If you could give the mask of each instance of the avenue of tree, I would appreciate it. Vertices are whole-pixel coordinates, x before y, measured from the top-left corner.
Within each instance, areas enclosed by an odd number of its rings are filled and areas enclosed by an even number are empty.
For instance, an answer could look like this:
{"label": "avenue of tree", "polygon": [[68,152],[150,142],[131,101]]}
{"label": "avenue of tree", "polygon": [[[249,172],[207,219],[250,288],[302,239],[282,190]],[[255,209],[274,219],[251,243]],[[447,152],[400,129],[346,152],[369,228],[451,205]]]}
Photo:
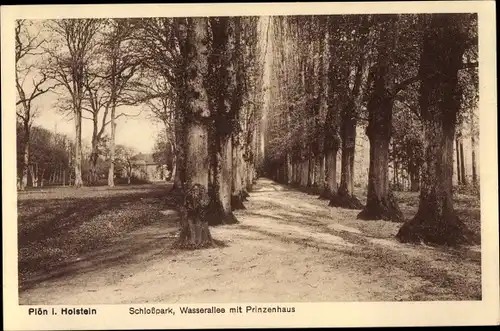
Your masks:
{"label": "avenue of tree", "polygon": [[[403,216],[393,195],[389,178],[389,165],[393,168],[393,177],[397,180],[399,171],[409,174],[412,190],[420,190],[420,201],[417,215],[402,226],[397,236],[403,242],[425,242],[443,244],[473,243],[477,240],[457,217],[453,207],[452,187],[454,142],[457,146],[457,167],[459,182],[466,185],[461,128],[465,122],[473,127],[477,121],[474,116],[477,100],[477,18],[473,15],[436,14],[432,15],[359,15],[274,17],[272,26],[273,46],[272,84],[266,136],[268,140],[266,168],[270,176],[280,182],[298,186],[329,200],[329,206],[361,209],[358,218],[365,220],[383,220],[403,222]],[[356,132],[357,126],[364,127],[370,144],[367,202],[364,207],[354,195],[353,187]],[[476,132],[472,136],[473,185],[478,185],[475,153]],[[337,153],[341,153],[340,178],[337,178]]]}
{"label": "avenue of tree", "polygon": [[[232,210],[243,207],[257,175],[264,174],[280,182],[304,188],[328,200],[331,207],[362,209],[357,218],[365,220],[380,219],[403,222],[403,216],[393,195],[389,175],[390,166],[396,180],[400,171],[409,175],[412,190],[420,191],[419,207],[416,216],[403,224],[397,236],[400,241],[456,245],[477,240],[457,216],[453,208],[453,151],[456,144],[459,183],[466,184],[462,128],[465,122],[477,132],[477,120],[474,116],[477,100],[477,17],[470,14],[435,14],[431,15],[346,15],[324,16],[169,18],[50,20],[35,28],[30,21],[16,21],[16,66],[19,190],[26,188],[30,161],[39,150],[33,151],[34,138],[51,142],[53,149],[62,151],[45,164],[63,164],[49,169],[59,180],[71,165],[75,188],[82,186],[82,120],[92,121],[92,134],[88,156],[90,186],[99,178],[99,159],[106,155],[109,186],[113,186],[118,160],[127,160],[126,153],[114,143],[119,117],[135,115],[125,111],[128,106],[141,106],[164,127],[164,140],[156,143],[157,156],[168,155],[174,185],[172,193],[180,193],[184,198],[179,246],[192,249],[214,245],[209,225],[237,223]],[[72,116],[76,140],[50,138],[32,123],[37,113],[35,99],[54,90],[59,97],[59,111]],[[364,207],[354,194],[354,165],[357,127],[364,127],[370,143],[367,202]],[[271,53],[269,102],[265,104],[265,54]],[[473,185],[478,185],[477,169],[475,165],[477,134],[472,133]],[[339,179],[336,167],[338,154],[341,158]]]}

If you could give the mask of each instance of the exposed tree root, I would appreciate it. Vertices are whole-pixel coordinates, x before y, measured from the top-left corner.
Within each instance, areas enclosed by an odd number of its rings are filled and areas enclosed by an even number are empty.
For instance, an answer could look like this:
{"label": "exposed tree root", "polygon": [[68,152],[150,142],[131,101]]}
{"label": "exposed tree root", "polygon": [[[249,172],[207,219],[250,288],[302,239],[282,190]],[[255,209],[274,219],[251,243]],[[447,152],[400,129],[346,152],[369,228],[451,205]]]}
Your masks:
{"label": "exposed tree root", "polygon": [[228,213],[223,210],[220,203],[211,203],[211,204],[207,212],[205,217],[207,221],[209,226],[227,225],[239,223],[238,221],[232,212]]}
{"label": "exposed tree root", "polygon": [[247,198],[250,197],[249,192],[248,194],[247,189],[246,191],[245,189],[241,191],[242,199],[243,201],[247,201]]}
{"label": "exposed tree root", "polygon": [[176,194],[182,194],[183,192],[183,191],[182,187],[180,187],[174,184],[170,190],[169,189],[169,193]]}
{"label": "exposed tree root", "polygon": [[333,194],[329,188],[326,185],[320,194],[319,193],[318,199],[325,200],[330,200],[334,193]]}
{"label": "exposed tree root", "polygon": [[308,190],[308,194],[315,195],[319,195],[321,192],[321,190],[319,186],[317,185],[313,185],[309,187],[308,186],[307,192]]}
{"label": "exposed tree root", "polygon": [[329,205],[331,207],[336,207],[348,209],[362,209],[363,207],[362,203],[357,199],[354,195],[342,194],[340,192],[335,195],[331,195]]}
{"label": "exposed tree root", "polygon": [[195,184],[186,191],[184,198],[184,203],[181,209],[182,215],[181,221],[182,225],[180,234],[175,246],[179,248],[188,249],[194,249],[205,248],[214,246],[214,242],[210,232],[206,217],[207,212],[210,206],[210,199],[206,188],[199,184]]}
{"label": "exposed tree root", "polygon": [[211,236],[209,231],[200,230],[197,232],[190,232],[183,229],[177,241],[174,245],[176,248],[185,249],[199,249],[212,247],[216,246]]}
{"label": "exposed tree root", "polygon": [[423,212],[419,210],[416,216],[402,225],[396,236],[399,241],[405,243],[420,243],[451,246],[480,244],[480,237],[470,230],[458,217],[454,212],[445,213],[445,217],[440,218],[436,215],[430,212]]}
{"label": "exposed tree root", "polygon": [[232,210],[239,210],[246,209],[243,203],[244,199],[242,196],[242,194],[237,194],[239,195],[232,195],[231,200],[231,204]]}
{"label": "exposed tree root", "polygon": [[404,217],[401,211],[395,198],[392,194],[388,194],[390,195],[385,199],[380,200],[373,197],[368,199],[367,203],[363,210],[357,215],[357,218],[363,220],[382,220],[396,222],[404,222]]}

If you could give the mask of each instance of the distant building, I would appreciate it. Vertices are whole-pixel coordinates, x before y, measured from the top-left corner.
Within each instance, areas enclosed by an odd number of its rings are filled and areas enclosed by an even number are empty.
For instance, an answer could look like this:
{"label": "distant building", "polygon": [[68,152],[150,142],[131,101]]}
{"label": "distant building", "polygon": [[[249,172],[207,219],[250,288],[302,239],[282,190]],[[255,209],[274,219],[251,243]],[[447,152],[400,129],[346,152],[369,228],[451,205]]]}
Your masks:
{"label": "distant building", "polygon": [[166,165],[155,162],[153,158],[152,154],[147,154],[139,153],[133,157],[133,161],[132,177],[143,180],[150,181],[158,181],[167,180],[169,176]]}

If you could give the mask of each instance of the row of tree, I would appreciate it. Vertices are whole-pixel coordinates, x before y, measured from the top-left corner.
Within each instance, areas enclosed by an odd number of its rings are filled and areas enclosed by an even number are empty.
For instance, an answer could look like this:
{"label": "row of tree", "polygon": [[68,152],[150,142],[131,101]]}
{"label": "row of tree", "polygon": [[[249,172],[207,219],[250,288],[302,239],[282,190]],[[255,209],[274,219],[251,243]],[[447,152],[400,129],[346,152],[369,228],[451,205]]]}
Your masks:
{"label": "row of tree", "polygon": [[[457,135],[456,128],[472,120],[477,101],[477,16],[470,14],[435,14],[431,15],[357,15],[274,17],[272,23],[273,64],[269,121],[267,128],[267,149],[266,169],[276,180],[309,188],[330,201],[329,206],[362,209],[357,218],[368,220],[377,219],[403,221],[403,216],[390,188],[389,165],[392,160],[396,177],[398,169],[404,169],[420,191],[420,203],[417,215],[400,229],[397,237],[402,241],[422,241],[451,244],[474,241],[473,235],[456,216],[452,201],[453,144]],[[367,203],[364,207],[354,195],[353,182],[356,130],[360,126],[364,126],[370,145]],[[341,183],[337,183],[336,159],[341,151]]]}
{"label": "row of tree", "polygon": [[[92,122],[90,162],[90,183],[97,181],[99,160],[102,155],[101,146],[109,131],[109,165],[108,184],[113,187],[117,161],[115,139],[117,120],[120,116],[132,116],[122,111],[128,106],[141,105],[155,118],[164,124],[168,144],[163,144],[171,150],[174,188],[186,194],[186,200],[193,199],[193,203],[209,202],[204,211],[206,217],[199,217],[201,213],[186,212],[181,241],[190,246],[204,246],[212,243],[206,220],[214,224],[235,222],[232,212],[232,206],[240,207],[252,185],[259,160],[257,137],[261,134],[259,124],[263,103],[263,40],[259,17],[213,17],[207,18],[72,19],[50,20],[41,23],[21,20],[16,22],[16,84],[18,93],[17,110],[18,118],[22,125],[22,154],[20,188],[25,188],[30,157],[31,133],[36,110],[35,100],[53,90],[58,96],[57,109],[73,117],[75,136],[71,161],[76,188],[82,186],[82,118]],[[198,192],[206,198],[192,198]]]}
{"label": "row of tree", "polygon": [[144,65],[153,83],[142,91],[150,110],[164,125],[169,149],[173,158],[174,189],[179,189],[185,194],[183,225],[179,242],[185,247],[201,247],[213,244],[208,225],[236,223],[231,209],[242,207],[242,203],[251,188],[259,160],[257,138],[259,134],[259,121],[262,112],[263,76],[263,46],[258,17],[212,17],[208,18],[168,18],[142,19],[137,23],[148,37],[141,40],[141,47],[144,51]]}
{"label": "row of tree", "polygon": [[[18,178],[22,178],[23,170],[27,167],[28,173],[25,179],[25,187],[42,187],[48,185],[74,185],[74,168],[72,164],[74,159],[75,147],[74,141],[66,135],[48,130],[39,126],[33,126],[30,131],[30,152],[26,165],[24,157],[24,145],[23,124],[18,122],[16,139],[17,149],[17,170]],[[82,177],[84,183],[92,183],[96,177],[100,179],[107,178],[110,161],[108,140],[104,138],[99,147],[99,156],[94,164],[92,145],[85,142],[82,143]],[[134,170],[139,167],[136,159],[137,153],[133,148],[123,145],[117,145],[115,155],[115,177],[129,183],[134,179]],[[21,181],[17,181],[19,186]]]}

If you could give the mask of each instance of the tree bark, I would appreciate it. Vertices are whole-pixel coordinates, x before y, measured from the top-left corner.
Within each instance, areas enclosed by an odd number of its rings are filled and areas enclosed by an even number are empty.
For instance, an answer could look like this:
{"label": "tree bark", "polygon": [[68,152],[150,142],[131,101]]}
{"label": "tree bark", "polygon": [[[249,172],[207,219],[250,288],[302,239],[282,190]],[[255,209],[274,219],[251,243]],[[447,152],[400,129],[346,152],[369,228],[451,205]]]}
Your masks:
{"label": "tree bark", "polygon": [[232,198],[231,205],[233,210],[241,209],[245,209],[245,206],[243,204],[244,199],[242,189],[242,164],[243,160],[242,157],[241,148],[236,139],[233,138],[232,159]]}
{"label": "tree bark", "polygon": [[461,162],[460,154],[459,141],[457,136],[455,139],[456,161],[457,171],[457,185],[460,185],[462,182],[461,175],[461,171],[460,160]]}
{"label": "tree bark", "polygon": [[81,122],[82,118],[81,115],[81,111],[76,111],[74,120],[75,124],[75,131],[76,135],[75,140],[74,166],[75,175],[74,182],[74,187],[78,188],[83,186],[82,173],[81,171],[82,167],[82,144],[81,140],[82,132]]}
{"label": "tree bark", "polygon": [[213,188],[215,193],[211,202],[211,207],[208,216],[208,221],[209,225],[233,224],[238,223],[232,212],[232,183],[233,177],[232,160],[233,150],[231,136],[228,137],[220,137],[219,148],[216,154],[214,174],[213,178],[214,178]]}
{"label": "tree bark", "polygon": [[307,183],[307,187],[308,189],[312,189],[314,184],[314,166],[315,168],[314,156],[311,154],[310,154],[307,161],[308,163]]}
{"label": "tree bark", "polygon": [[301,161],[301,172],[300,177],[301,175],[300,185],[302,188],[306,188],[308,183],[309,165],[309,160],[307,159],[305,159]]}
{"label": "tree bark", "polygon": [[326,156],[322,155],[319,157],[318,164],[319,162],[318,169],[317,184],[319,192],[318,193],[324,192],[326,185],[325,186],[326,182],[325,161],[325,157]]}
{"label": "tree bark", "polygon": [[329,200],[333,197],[337,195],[337,169],[336,165],[337,161],[337,149],[333,149],[326,152],[326,183],[325,188],[323,192],[320,196],[321,199],[325,199]]}
{"label": "tree bark", "polygon": [[24,133],[23,140],[23,157],[22,172],[20,181],[20,185],[19,189],[24,191],[26,187],[28,182],[28,172],[29,162],[30,140],[30,125],[24,121],[23,122]]}
{"label": "tree bark", "polygon": [[366,131],[370,144],[370,154],[367,203],[363,210],[358,214],[357,218],[365,220],[376,220],[381,219],[390,221],[401,222],[403,217],[396,200],[390,190],[388,170],[389,162],[389,149],[391,134],[393,103],[392,90],[394,86],[392,67],[392,53],[396,47],[397,29],[397,16],[388,15],[383,18],[379,18],[379,23],[386,23],[385,29],[381,33],[378,49],[378,57],[374,75],[374,89],[368,103],[369,121]]}
{"label": "tree bark", "polygon": [[472,182],[475,187],[478,183],[477,177],[476,152],[476,144],[474,136],[474,134],[472,134],[471,139],[472,160]]}
{"label": "tree bark", "polygon": [[369,220],[376,220],[381,219],[391,221],[399,222],[403,221],[403,215],[399,208],[397,202],[390,189],[388,172],[389,158],[389,145],[391,133],[392,103],[391,99],[383,96],[378,100],[379,96],[373,96],[374,99],[369,106],[370,117],[367,132],[370,142],[370,156],[368,186],[367,199],[367,203],[363,210],[357,215],[358,219]]}
{"label": "tree bark", "polygon": [[424,129],[424,139],[425,160],[423,168],[419,207],[416,216],[402,226],[396,236],[401,242],[406,242],[451,245],[467,244],[479,242],[479,237],[467,228],[463,222],[457,216],[453,206],[452,180],[453,176],[453,142],[455,135],[455,125],[460,105],[461,96],[459,92],[458,71],[462,66],[462,57],[465,50],[465,39],[469,37],[461,30],[463,23],[461,18],[465,20],[468,15],[452,14],[435,14],[430,17],[430,27],[425,30],[423,48],[420,61],[420,77],[422,77],[420,88],[420,107]]}
{"label": "tree bark", "polygon": [[420,177],[419,170],[417,169],[411,169],[410,173],[411,187],[411,191],[414,192],[418,192],[420,189]]}
{"label": "tree bark", "polygon": [[461,172],[461,184],[463,185],[467,185],[467,180],[465,162],[465,158],[463,146],[463,140],[461,137],[459,141],[460,143],[460,154]]}
{"label": "tree bark", "polygon": [[185,174],[186,182],[186,189],[184,199],[182,223],[178,244],[182,248],[200,248],[214,245],[214,242],[211,236],[206,216],[210,203],[210,199],[208,191],[209,174],[208,133],[208,99],[204,84],[205,77],[208,65],[207,52],[207,18],[188,18],[187,41],[189,46],[188,61],[187,89],[186,94],[189,98],[187,102],[188,109],[186,109],[187,116],[186,121],[187,129]]}
{"label": "tree bark", "polygon": [[[355,148],[356,130],[356,119],[355,119],[351,109],[345,109],[342,113],[341,129],[342,143],[341,168],[341,180],[337,195],[331,197],[329,206],[351,209],[361,209],[364,207],[359,200],[353,195],[353,168]],[[352,103],[346,107],[354,107]]]}
{"label": "tree bark", "polygon": [[116,133],[115,112],[115,108],[116,107],[112,106],[110,124],[111,128],[110,149],[110,162],[108,174],[108,186],[110,187],[114,187],[114,180],[115,172],[114,174],[115,158],[115,147]]}
{"label": "tree bark", "polygon": [[290,153],[287,153],[286,156],[286,170],[284,183],[288,185],[290,185],[292,182],[293,173],[292,162]]}
{"label": "tree bark", "polygon": [[95,185],[97,182],[97,164],[99,155],[98,148],[98,140],[99,139],[96,138],[92,139],[92,150],[90,156],[90,185]]}

